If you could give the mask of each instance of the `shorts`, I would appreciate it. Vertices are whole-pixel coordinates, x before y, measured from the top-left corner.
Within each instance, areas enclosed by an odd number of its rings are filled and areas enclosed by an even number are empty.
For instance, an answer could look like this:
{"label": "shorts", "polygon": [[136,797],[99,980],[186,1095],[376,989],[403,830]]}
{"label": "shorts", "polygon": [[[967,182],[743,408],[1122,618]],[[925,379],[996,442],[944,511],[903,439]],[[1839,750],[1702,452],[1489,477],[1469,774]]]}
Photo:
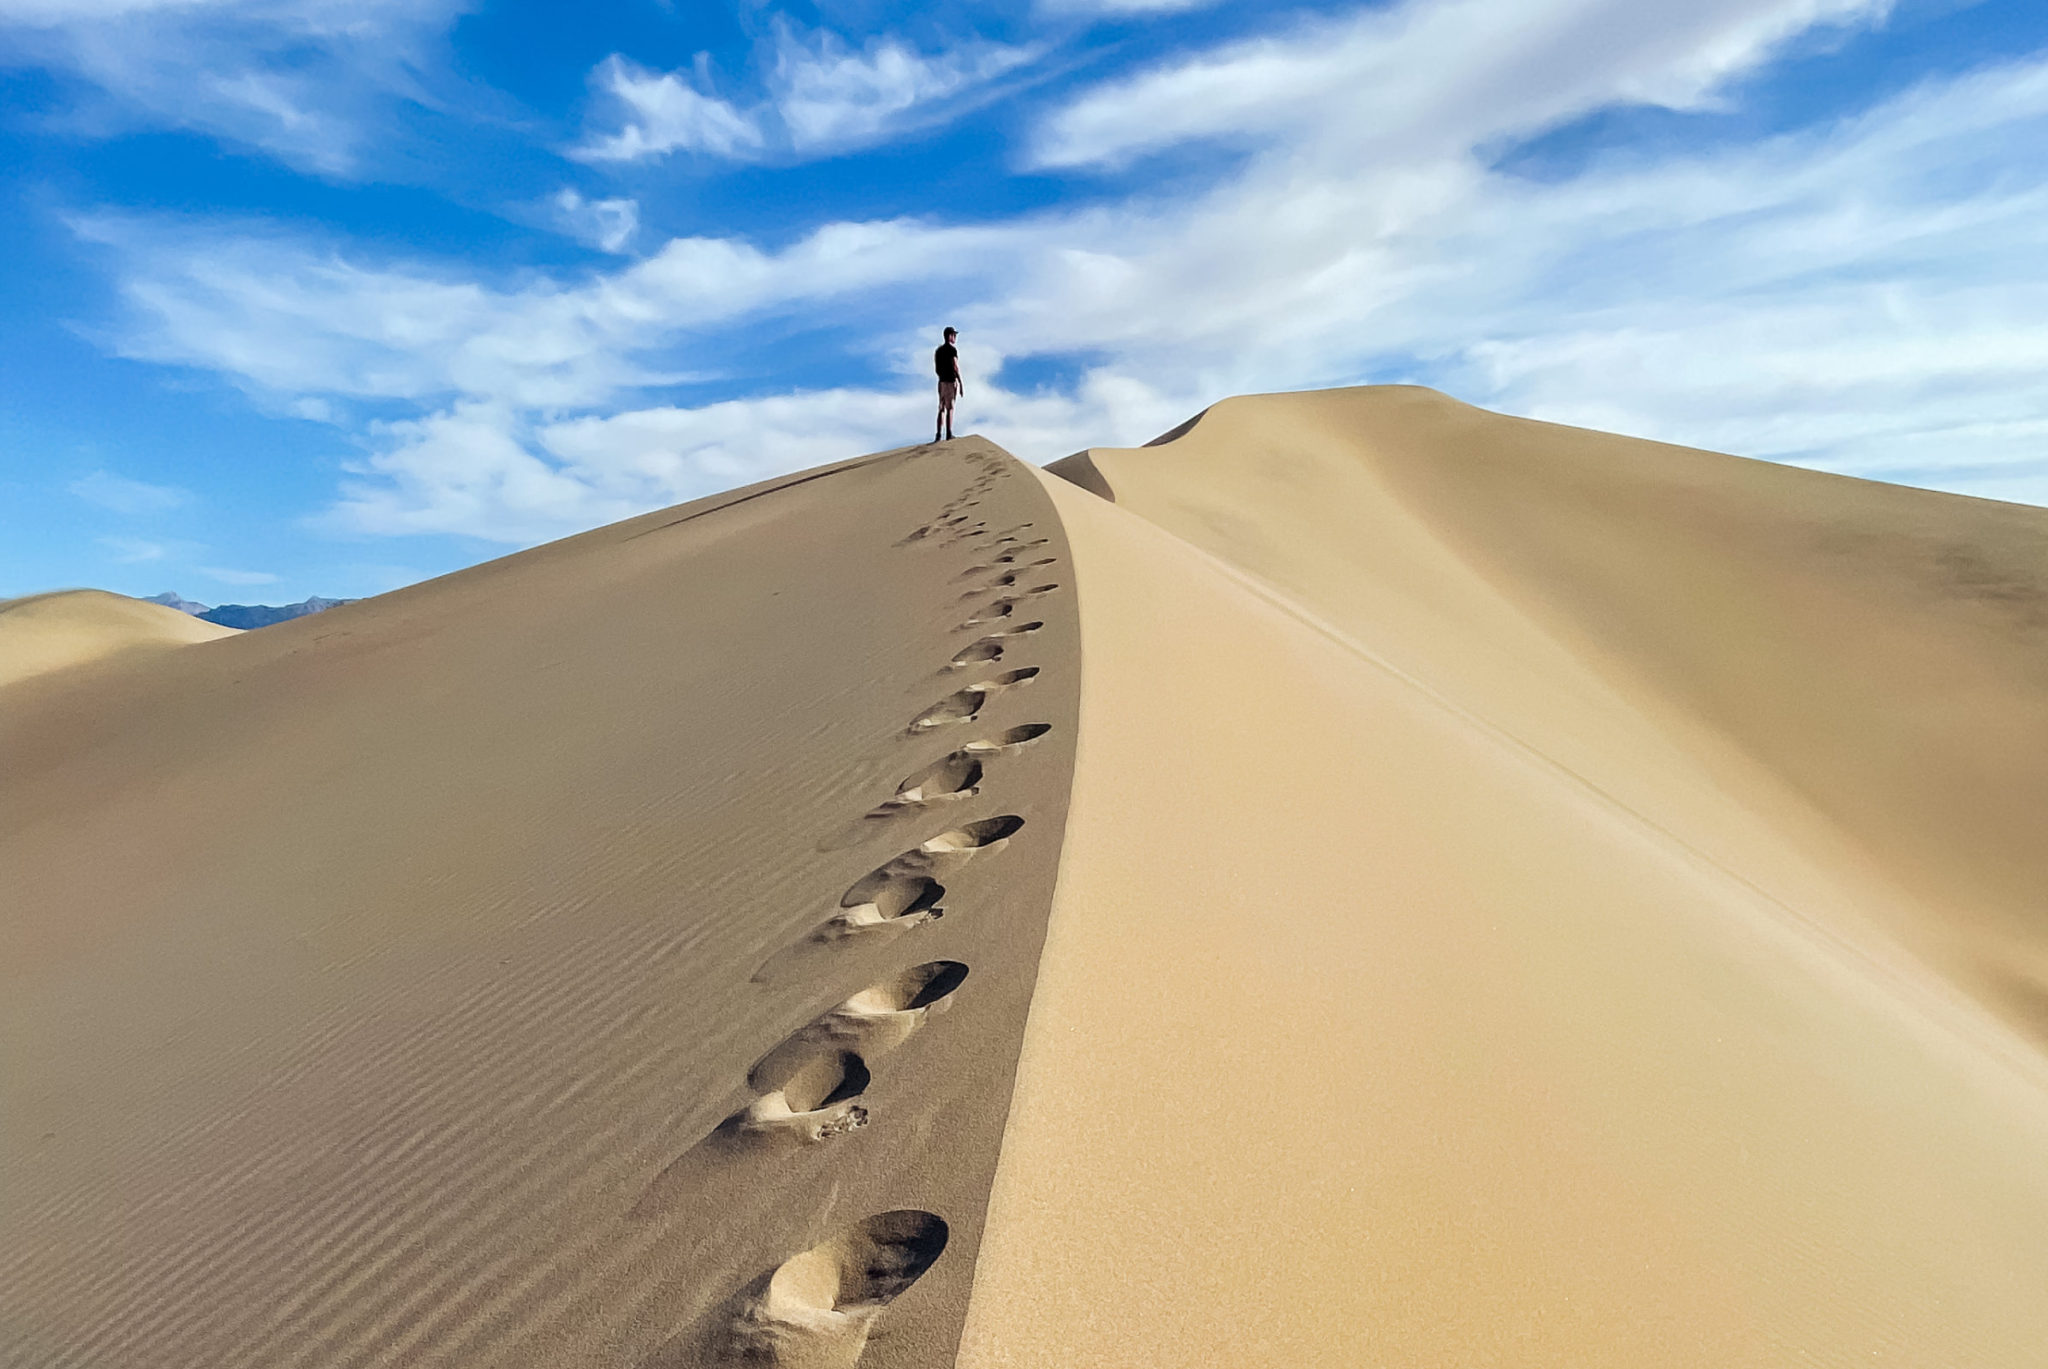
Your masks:
{"label": "shorts", "polygon": [[957,381],[939,380],[938,385],[938,393],[940,402],[944,405],[951,405],[957,398],[959,385]]}

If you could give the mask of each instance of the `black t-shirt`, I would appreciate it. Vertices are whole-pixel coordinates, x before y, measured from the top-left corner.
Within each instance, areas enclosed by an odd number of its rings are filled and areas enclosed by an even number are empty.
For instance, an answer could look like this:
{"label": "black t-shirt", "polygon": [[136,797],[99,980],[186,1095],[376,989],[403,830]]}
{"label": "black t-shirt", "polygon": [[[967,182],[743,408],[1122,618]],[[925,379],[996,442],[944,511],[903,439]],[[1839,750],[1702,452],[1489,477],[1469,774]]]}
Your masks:
{"label": "black t-shirt", "polygon": [[957,355],[957,348],[950,343],[944,343],[935,350],[935,363],[937,376],[940,381],[958,382]]}

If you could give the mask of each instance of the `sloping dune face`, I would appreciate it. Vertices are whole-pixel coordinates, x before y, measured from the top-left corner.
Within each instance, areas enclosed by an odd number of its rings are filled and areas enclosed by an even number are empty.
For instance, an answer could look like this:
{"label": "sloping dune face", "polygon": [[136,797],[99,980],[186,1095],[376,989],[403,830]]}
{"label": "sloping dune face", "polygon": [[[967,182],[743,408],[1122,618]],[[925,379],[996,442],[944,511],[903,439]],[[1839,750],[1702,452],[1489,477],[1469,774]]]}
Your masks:
{"label": "sloping dune face", "polygon": [[1087,666],[1068,842],[960,1360],[962,1365],[2038,1365],[2048,1334],[2048,1082],[2031,995],[2041,964],[2043,689],[2037,621],[2044,516],[1486,415],[1421,390],[1375,390],[1230,401],[1155,449],[1091,452],[1075,486],[1047,479],[1071,540]]}
{"label": "sloping dune face", "polygon": [[1011,457],[974,440],[881,455],[628,522],[434,582],[195,650],[131,656],[11,685],[0,713],[0,1126],[0,1362],[12,1366],[455,1366],[930,1365],[950,1362],[964,1310],[1058,860],[1075,736],[1076,626],[1063,536],[1039,483]]}
{"label": "sloping dune face", "polygon": [[1798,839],[1828,864],[1895,885],[1903,897],[1856,900],[2041,1039],[2048,1040],[2048,759],[2048,511],[1889,486],[1487,413],[1411,386],[1226,400],[1161,447],[1087,453],[1122,505],[1280,591],[1292,602],[1600,784],[1710,842],[1694,815],[1645,789],[1693,778],[1696,799],[1718,794]]}
{"label": "sloping dune face", "polygon": [[212,624],[167,607],[96,590],[73,590],[0,601],[0,686],[53,671],[139,651],[146,652],[233,636],[235,630]]}

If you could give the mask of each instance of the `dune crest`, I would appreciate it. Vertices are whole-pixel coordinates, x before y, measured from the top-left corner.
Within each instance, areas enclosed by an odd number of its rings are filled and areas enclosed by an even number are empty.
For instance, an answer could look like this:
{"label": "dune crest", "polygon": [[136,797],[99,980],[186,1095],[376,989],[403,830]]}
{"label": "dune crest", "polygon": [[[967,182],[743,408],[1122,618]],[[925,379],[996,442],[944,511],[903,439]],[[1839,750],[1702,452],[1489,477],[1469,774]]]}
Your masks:
{"label": "dune crest", "polygon": [[236,630],[207,622],[168,607],[97,590],[69,590],[0,601],[0,686],[54,671],[137,652],[166,649],[235,635]]}

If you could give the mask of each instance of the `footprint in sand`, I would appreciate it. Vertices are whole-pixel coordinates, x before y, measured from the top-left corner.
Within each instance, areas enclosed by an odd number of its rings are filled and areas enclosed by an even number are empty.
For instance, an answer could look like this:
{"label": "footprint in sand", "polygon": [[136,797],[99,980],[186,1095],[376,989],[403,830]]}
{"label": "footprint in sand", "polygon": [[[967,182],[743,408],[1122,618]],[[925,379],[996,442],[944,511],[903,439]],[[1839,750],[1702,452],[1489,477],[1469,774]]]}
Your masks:
{"label": "footprint in sand", "polygon": [[1059,582],[1049,582],[1026,588],[1012,588],[1000,598],[991,602],[990,607],[1005,603],[1013,605],[1019,604],[1027,599],[1053,592],[1060,587]]}
{"label": "footprint in sand", "polygon": [[1013,754],[1051,731],[1051,724],[1032,722],[969,742],[900,783],[897,793],[836,833],[821,840],[815,848],[821,852],[835,852],[859,845],[878,835],[886,826],[936,805],[978,796],[984,776],[984,764],[994,756]]}
{"label": "footprint in sand", "polygon": [[1012,616],[1017,608],[1024,600],[1054,591],[1060,586],[1056,582],[1036,586],[1026,590],[1013,591],[977,609],[973,615],[958,626],[957,631],[990,624]]}
{"label": "footprint in sand", "polygon": [[959,596],[961,602],[1006,589],[1014,585],[1018,577],[1016,572],[1008,572],[981,586],[970,590]]}
{"label": "footprint in sand", "polygon": [[850,887],[842,902],[850,909],[854,901],[870,896],[870,891],[886,889],[901,881],[926,879],[953,869],[971,859],[998,851],[1026,824],[1021,816],[1005,815],[975,822],[934,837],[898,855]]}
{"label": "footprint in sand", "polygon": [[973,665],[988,663],[999,660],[1004,653],[1005,645],[1000,637],[992,635],[983,637],[956,653],[943,669],[949,672],[961,670]]}
{"label": "footprint in sand", "polygon": [[968,967],[959,961],[941,960],[924,963],[867,987],[808,1024],[758,1063],[752,1075],[766,1079],[782,1076],[819,1054],[856,1054],[869,1062],[876,1062],[899,1046],[931,1016],[944,1011],[952,1002],[951,996],[968,977]]}
{"label": "footprint in sand", "polygon": [[797,973],[813,960],[853,943],[889,940],[944,917],[945,886],[932,876],[943,861],[919,860],[922,847],[898,856],[848,887],[833,915],[762,964],[751,977],[753,982],[765,983]]}
{"label": "footprint in sand", "polygon": [[1009,598],[1003,598],[992,602],[976,610],[974,614],[957,626],[956,630],[965,630],[992,625],[1001,622],[1014,614],[1016,605],[1015,601]]}
{"label": "footprint in sand", "polygon": [[871,1076],[866,1061],[853,1051],[816,1050],[785,1055],[773,1069],[757,1067],[747,1082],[756,1092],[755,1101],[720,1125],[706,1144],[723,1147],[776,1142],[813,1143],[844,1135],[867,1124],[868,1111],[856,1101],[866,1089]]}
{"label": "footprint in sand", "polygon": [[843,895],[839,911],[813,932],[809,940],[814,943],[836,941],[878,928],[906,930],[943,917],[944,886],[925,873],[884,866],[857,882]]}
{"label": "footprint in sand", "polygon": [[771,1150],[830,1141],[866,1126],[871,1116],[861,1101],[871,1081],[871,1066],[906,1041],[930,1015],[943,1010],[968,974],[968,966],[958,961],[932,961],[880,981],[834,1007],[788,1037],[749,1071],[746,1084],[755,1097],[665,1170],[639,1206],[643,1210],[658,1203],[663,1192],[674,1189],[681,1176],[704,1164],[745,1151]]}
{"label": "footprint in sand", "polygon": [[1051,729],[1051,723],[1033,723],[1011,728],[990,738],[969,743],[961,750],[971,756],[985,757],[1001,754],[1012,754],[1047,734]]}
{"label": "footprint in sand", "polygon": [[971,798],[978,793],[983,771],[981,760],[962,749],[951,753],[902,781],[896,793],[870,814],[884,816],[911,807]]}
{"label": "footprint in sand", "polygon": [[954,693],[932,705],[911,722],[907,730],[914,734],[973,719],[993,694],[1028,683],[1040,673],[1040,667],[1025,667],[987,678]]}
{"label": "footprint in sand", "polygon": [[912,733],[927,731],[943,726],[968,720],[975,716],[986,701],[987,695],[984,691],[971,687],[948,696],[929,707],[910,723],[908,730]]}
{"label": "footprint in sand", "polygon": [[[940,903],[946,889],[935,877],[973,857],[1000,849],[1024,824],[1022,817],[1008,815],[975,823],[939,835],[895,857],[848,886],[834,915],[789,949],[779,954],[754,977],[759,980],[778,975],[792,958],[800,958],[807,948],[829,947],[853,938],[892,936],[946,916]],[[1001,742],[994,745],[983,744],[974,757],[984,759],[1022,742]]]}
{"label": "footprint in sand", "polygon": [[756,1366],[760,1369],[855,1369],[880,1317],[942,1256],[949,1235],[946,1221],[926,1210],[900,1209],[872,1215],[789,1259],[736,1292],[704,1321],[644,1362],[644,1369],[681,1369],[685,1366]]}

